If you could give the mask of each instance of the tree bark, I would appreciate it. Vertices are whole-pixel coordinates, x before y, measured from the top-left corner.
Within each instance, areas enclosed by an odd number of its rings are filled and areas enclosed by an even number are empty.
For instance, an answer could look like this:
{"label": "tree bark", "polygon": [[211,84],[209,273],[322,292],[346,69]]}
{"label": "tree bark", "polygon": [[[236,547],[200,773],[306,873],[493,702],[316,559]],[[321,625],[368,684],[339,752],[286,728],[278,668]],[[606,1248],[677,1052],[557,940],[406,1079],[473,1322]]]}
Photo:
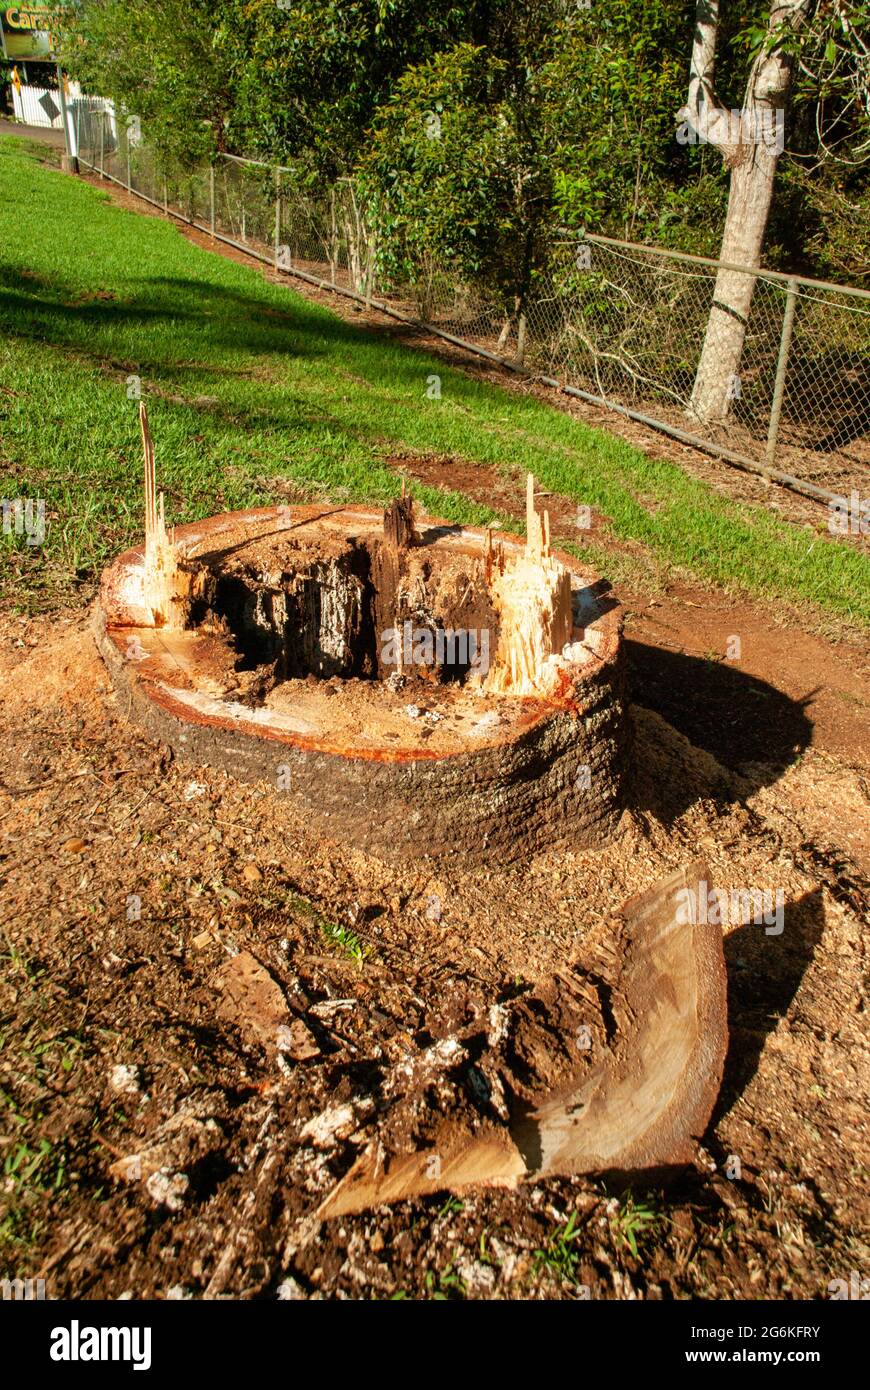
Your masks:
{"label": "tree bark", "polygon": [[[678,116],[700,139],[717,146],[731,175],[728,206],[719,260],[753,269],[758,269],[773,191],[777,162],[782,149],[783,114],[791,86],[793,61],[777,41],[784,29],[791,32],[803,25],[815,0],[781,0],[770,7],[768,39],[752,65],[742,109],[732,114],[714,105],[714,75],[718,14],[718,0],[698,0],[687,105]],[[726,422],[734,400],[756,278],[754,274],[720,268],[717,274],[710,313],[687,415],[703,424]]]}

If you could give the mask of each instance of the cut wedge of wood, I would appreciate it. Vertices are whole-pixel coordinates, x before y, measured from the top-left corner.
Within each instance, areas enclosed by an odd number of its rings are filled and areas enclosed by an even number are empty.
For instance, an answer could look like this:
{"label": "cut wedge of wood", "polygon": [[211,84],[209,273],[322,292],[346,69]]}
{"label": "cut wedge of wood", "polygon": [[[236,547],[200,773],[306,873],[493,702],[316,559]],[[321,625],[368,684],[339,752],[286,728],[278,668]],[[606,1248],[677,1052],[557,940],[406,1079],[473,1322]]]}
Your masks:
{"label": "cut wedge of wood", "polygon": [[445,1190],[456,1192],[479,1186],[513,1186],[547,1176],[589,1173],[626,1175],[689,1163],[711,1115],[721,1081],[727,1045],[726,980],[721,929],[698,919],[699,884],[706,893],[709,879],[704,863],[694,862],[626,902],[620,911],[612,947],[621,960],[611,995],[613,1034],[597,1060],[578,1068],[577,1075],[500,1127],[489,1123],[472,1135],[447,1119],[435,1145],[417,1153],[390,1155],[377,1138],[319,1207],[321,1220]]}

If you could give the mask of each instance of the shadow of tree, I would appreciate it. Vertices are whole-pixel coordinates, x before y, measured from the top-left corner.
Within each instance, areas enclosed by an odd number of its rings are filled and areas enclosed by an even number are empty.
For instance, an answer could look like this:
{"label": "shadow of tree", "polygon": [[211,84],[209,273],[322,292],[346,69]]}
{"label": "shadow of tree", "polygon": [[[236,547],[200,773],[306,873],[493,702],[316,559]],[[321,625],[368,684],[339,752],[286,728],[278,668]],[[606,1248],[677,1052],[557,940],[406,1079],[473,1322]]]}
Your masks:
{"label": "shadow of tree", "polygon": [[[699,795],[728,800],[774,782],[811,742],[813,723],[806,711],[816,690],[796,701],[766,682],[727,662],[691,656],[628,639],[625,644],[630,695],[636,705],[654,712],[710,759],[709,766],[701,762],[695,773],[664,786],[661,775],[656,777],[656,786],[651,788],[643,767],[638,768],[638,792],[641,809],[651,809],[668,823]],[[744,785],[738,788],[724,770],[739,777]]]}
{"label": "shadow of tree", "polygon": [[[137,275],[109,290],[93,292],[61,278],[21,274],[19,268],[0,263],[0,321],[11,336],[37,338],[57,346],[70,346],[102,361],[116,345],[115,329],[140,327],[150,335],[151,355],[137,353],[138,370],[156,373],[160,370],[226,374],[221,363],[177,361],[170,349],[175,341],[167,335],[165,352],[155,349],[161,341],[155,330],[183,325],[196,330],[204,353],[217,349],[260,356],[330,357],[334,346],[354,346],[355,365],[372,374],[366,378],[371,385],[397,387],[418,382],[424,366],[431,368],[432,358],[408,345],[386,343],[362,324],[352,323],[293,292],[293,286],[282,286],[282,306],[276,305],[268,282],[254,281],[249,292],[203,278]],[[457,372],[455,392],[472,398],[481,390],[478,382]]]}

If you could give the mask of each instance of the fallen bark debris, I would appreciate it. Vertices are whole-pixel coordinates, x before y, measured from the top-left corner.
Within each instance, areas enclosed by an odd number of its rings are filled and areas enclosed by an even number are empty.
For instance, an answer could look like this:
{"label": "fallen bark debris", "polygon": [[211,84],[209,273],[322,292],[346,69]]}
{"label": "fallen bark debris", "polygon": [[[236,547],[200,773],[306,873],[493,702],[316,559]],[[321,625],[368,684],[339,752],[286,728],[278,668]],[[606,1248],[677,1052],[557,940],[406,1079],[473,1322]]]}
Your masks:
{"label": "fallen bark debris", "polygon": [[175,1114],[165,1121],[139,1149],[116,1159],[109,1167],[109,1173],[115,1180],[131,1183],[142,1182],[155,1205],[165,1206],[171,1211],[180,1210],[190,1186],[189,1170],[223,1146],[225,1138],[223,1129],[214,1113],[219,1098],[206,1095],[192,1098]]}

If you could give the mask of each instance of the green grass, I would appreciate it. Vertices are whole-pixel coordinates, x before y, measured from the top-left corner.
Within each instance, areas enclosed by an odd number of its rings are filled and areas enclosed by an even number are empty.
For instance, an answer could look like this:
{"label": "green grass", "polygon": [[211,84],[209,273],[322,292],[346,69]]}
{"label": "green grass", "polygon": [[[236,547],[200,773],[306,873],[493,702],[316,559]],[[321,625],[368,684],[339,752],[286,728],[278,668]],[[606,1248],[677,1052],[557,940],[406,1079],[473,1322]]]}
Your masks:
{"label": "green grass", "polygon": [[582,1229],[577,1225],[578,1215],[577,1211],[572,1211],[566,1221],[552,1233],[546,1244],[534,1252],[534,1268],[539,1271],[545,1270],[558,1279],[571,1283],[578,1283],[577,1273],[580,1261],[580,1254],[574,1247],[574,1242],[582,1236]]}
{"label": "green grass", "polygon": [[651,1198],[637,1200],[630,1191],[619,1202],[617,1211],[612,1215],[610,1223],[612,1235],[617,1249],[628,1249],[635,1260],[640,1258],[641,1249],[648,1241],[653,1240],[661,1233],[664,1225],[664,1218]]}
{"label": "green grass", "polygon": [[334,946],[349,959],[362,967],[371,948],[363,944],[357,935],[349,929],[334,923],[321,920],[319,924],[320,931],[328,943]]}
{"label": "green grass", "polygon": [[318,930],[326,942],[335,948],[348,959],[352,960],[361,968],[372,951],[371,945],[364,943],[355,932],[323,917],[310,902],[294,893],[288,896],[288,905],[295,914],[312,923]]}
{"label": "green grass", "polygon": [[456,1271],[452,1260],[442,1271],[429,1270],[425,1276],[424,1283],[427,1292],[426,1296],[433,1301],[448,1301],[464,1298],[467,1292],[465,1283]]}
{"label": "green grass", "polygon": [[63,1149],[44,1138],[28,1142],[24,1137],[16,1138],[15,1125],[22,1136],[28,1119],[20,1113],[12,1097],[0,1087],[0,1131],[4,1139],[0,1152],[0,1265],[6,1265],[25,1252],[36,1240],[44,1226],[39,1204],[46,1194],[61,1192],[67,1181],[66,1159]]}
{"label": "green grass", "polygon": [[[90,578],[112,553],[140,538],[142,506],[137,404],[127,396],[127,376],[142,378],[170,520],[181,523],[221,510],[309,496],[384,502],[400,491],[400,479],[384,460],[397,451],[450,455],[481,465],[533,470],[542,486],[602,510],[619,545],[635,542],[630,561],[654,576],[676,571],[769,597],[810,604],[858,624],[870,624],[870,563],[861,552],[718,496],[675,466],[648,459],[628,443],[592,429],[532,398],[475,381],[424,354],[354,326],[250,269],[194,247],[166,220],[121,210],[96,189],[44,166],[24,143],[7,137],[0,142],[0,482],[5,497],[45,497],[49,527],[45,547],[30,549],[17,538],[3,537],[30,595],[51,594],[78,578]],[[497,514],[458,493],[414,486],[432,513],[481,525]],[[617,578],[626,564],[624,554],[579,542],[575,551]],[[441,400],[426,399],[427,376],[441,377]]]}

